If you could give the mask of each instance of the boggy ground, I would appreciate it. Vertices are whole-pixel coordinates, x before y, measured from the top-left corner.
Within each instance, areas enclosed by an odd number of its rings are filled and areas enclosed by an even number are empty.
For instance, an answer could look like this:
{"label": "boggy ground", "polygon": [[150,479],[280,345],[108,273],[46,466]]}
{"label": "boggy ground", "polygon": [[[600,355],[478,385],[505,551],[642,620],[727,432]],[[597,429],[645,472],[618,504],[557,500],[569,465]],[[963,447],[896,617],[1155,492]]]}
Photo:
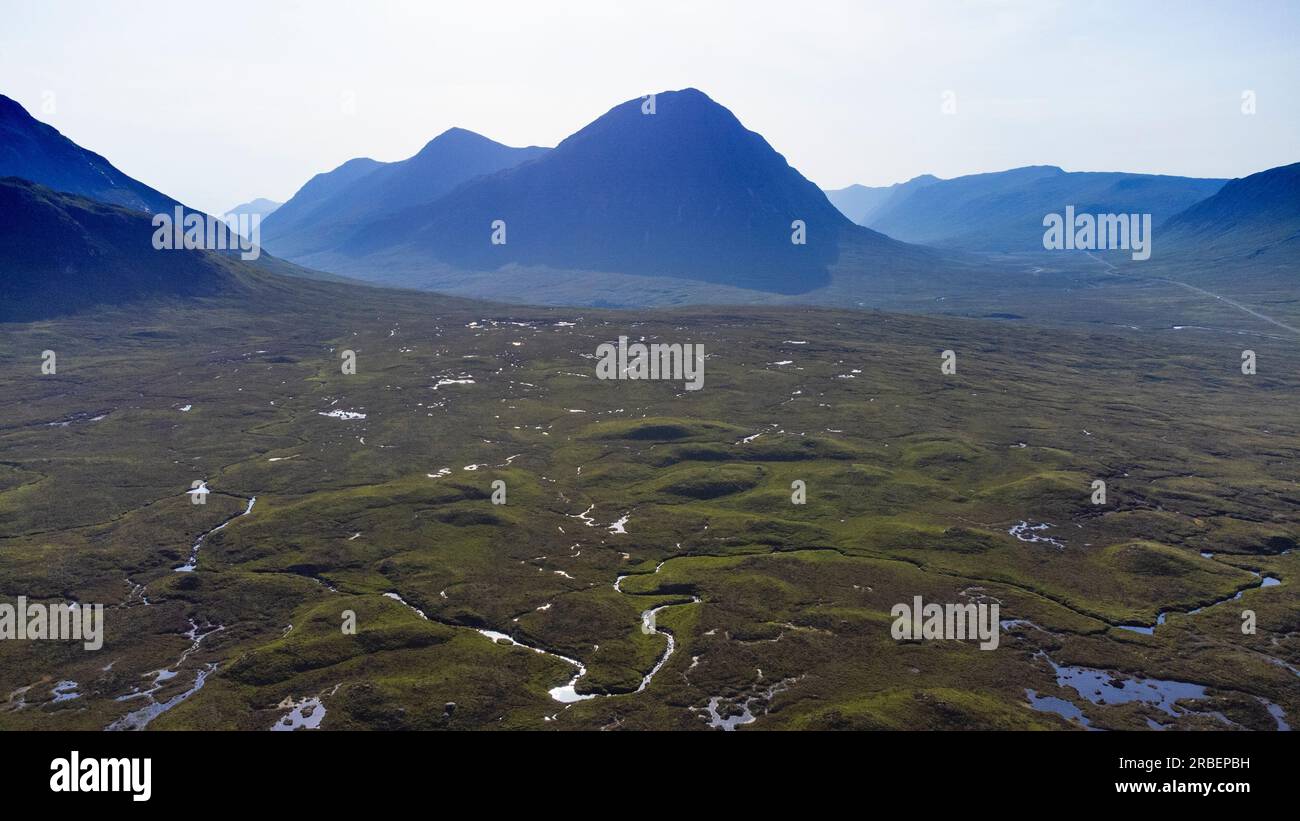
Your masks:
{"label": "boggy ground", "polygon": [[[1295,342],[1191,332],[1180,337],[1048,331],[1017,324],[806,309],[695,309],[640,313],[507,307],[323,283],[299,283],[244,300],[144,306],[0,330],[0,600],[104,602],[107,640],[96,653],[69,642],[0,641],[0,728],[272,728],[297,705],[321,728],[705,729],[730,717],[752,728],[1207,728],[1273,729],[1300,717],[1300,579]],[[895,642],[889,609],[919,594],[928,602],[998,601],[1007,626],[995,651],[956,641]],[[595,348],[623,334],[648,341],[705,345],[705,389],[688,393],[679,382],[597,381]],[[1173,703],[1060,684],[1052,664],[1094,669],[1134,694],[1140,677],[1203,685],[1203,692]],[[551,697],[578,669],[559,655],[585,666],[574,703]],[[1031,707],[1030,694],[1074,706],[1078,719]],[[201,541],[195,572],[180,573],[198,536],[230,520]],[[1241,374],[1241,348],[1257,351],[1259,374]],[[39,375],[42,350],[57,351],[58,374]],[[213,492],[201,506],[184,493],[201,478]],[[941,351],[957,352],[957,374],[940,374]],[[342,350],[357,351],[357,374],[340,373]],[[1107,482],[1107,505],[1091,504],[1093,479]],[[1257,634],[1241,634],[1244,608],[1257,613]],[[807,505],[791,504],[793,481],[806,482]],[[507,504],[491,503],[493,481],[505,481]],[[483,636],[494,630],[545,654]],[[1149,635],[1118,626],[1150,624],[1171,611]],[[345,610],[355,613],[356,634],[342,632]],[[663,605],[649,631],[641,612]]]}

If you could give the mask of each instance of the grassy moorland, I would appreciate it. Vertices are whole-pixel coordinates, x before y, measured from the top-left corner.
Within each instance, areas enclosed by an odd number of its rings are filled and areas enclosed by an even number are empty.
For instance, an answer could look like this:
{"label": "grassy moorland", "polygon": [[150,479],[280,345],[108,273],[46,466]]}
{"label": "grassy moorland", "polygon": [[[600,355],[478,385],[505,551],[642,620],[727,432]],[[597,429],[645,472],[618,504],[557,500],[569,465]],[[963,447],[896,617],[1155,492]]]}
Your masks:
{"label": "grassy moorland", "polygon": [[[751,728],[1051,729],[1078,726],[1031,705],[1027,691],[1072,702],[1094,727],[1271,728],[1300,716],[1300,559],[1293,551],[1300,528],[1295,341],[1263,334],[1140,334],[1038,329],[1021,323],[783,307],[627,313],[495,306],[427,295],[307,282],[247,296],[104,310],[91,316],[0,327],[0,598],[105,603],[106,644],[94,653],[68,642],[0,642],[0,729],[99,729],[156,703],[149,729],[269,728],[305,699],[319,699],[323,728],[706,729],[709,704],[722,717],[752,714]],[[935,602],[998,601],[1009,626],[992,652],[968,642],[898,642],[890,637],[890,607],[918,595]],[[705,345],[705,389],[688,393],[679,382],[596,381],[594,350],[620,336]],[[1203,696],[1164,706],[1145,700],[1099,703],[1058,680],[1053,664],[1203,685]],[[576,692],[601,696],[562,704],[547,692],[571,681],[577,669],[559,655],[585,665]],[[1024,541],[1009,531],[1018,523],[1045,524],[1048,541]],[[197,537],[230,520],[201,541],[195,572],[179,573]],[[197,479],[212,489],[204,506],[183,495]],[[498,631],[545,654],[489,639],[475,629]],[[1259,373],[1240,373],[1244,347],[1257,351]],[[58,353],[58,374],[39,374],[44,349]],[[341,351],[357,352],[357,374],[340,373]],[[940,373],[941,351],[957,352],[957,374]],[[1107,482],[1107,505],[1091,504],[1093,480]],[[639,693],[666,647],[669,630],[676,649]],[[1255,635],[1240,632],[1244,608],[1258,614]],[[642,630],[642,611],[659,606],[656,631]],[[806,482],[807,504],[790,503],[795,480]],[[493,481],[505,481],[507,504],[492,504]],[[345,610],[356,614],[355,634],[342,631]]]}

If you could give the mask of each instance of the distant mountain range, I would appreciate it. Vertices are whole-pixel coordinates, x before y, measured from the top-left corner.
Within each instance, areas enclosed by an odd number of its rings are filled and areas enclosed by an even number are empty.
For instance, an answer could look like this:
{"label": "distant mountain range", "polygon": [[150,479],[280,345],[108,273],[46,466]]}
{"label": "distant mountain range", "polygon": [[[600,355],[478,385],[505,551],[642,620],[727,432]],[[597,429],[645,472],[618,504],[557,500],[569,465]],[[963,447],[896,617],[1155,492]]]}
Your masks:
{"label": "distant mountain range", "polygon": [[[779,294],[805,293],[830,282],[830,269],[846,243],[891,259],[908,257],[934,264],[934,256],[854,225],[836,210],[817,187],[792,168],[760,135],[746,129],[732,113],[696,89],[657,94],[650,114],[639,97],[619,105],[550,150],[499,171],[470,178],[440,198],[385,215],[372,201],[350,211],[351,232],[312,216],[290,237],[268,229],[263,239],[271,250],[305,263],[366,278],[385,279],[389,271],[437,268],[493,273],[509,266],[560,272],[603,272],[703,282]],[[303,257],[304,237],[334,239],[329,254]],[[316,198],[315,189],[333,182],[316,178],[301,191]],[[493,243],[493,225],[504,225],[504,243]],[[384,168],[394,184],[404,178],[405,170]],[[289,210],[292,200],[269,223],[277,223]],[[359,200],[339,189],[337,199]],[[485,139],[460,131],[460,139]]]}
{"label": "distant mountain range", "polygon": [[[652,111],[640,98],[621,103],[553,148],[510,148],[460,128],[444,132],[409,159],[389,164],[360,158],[312,178],[283,206],[257,199],[231,211],[262,214],[263,258],[245,264],[223,253],[153,251],[149,213],[171,213],[180,203],[117,170],[103,157],[80,147],[6,97],[0,97],[0,170],[9,175],[0,191],[1,318],[38,317],[151,295],[198,297],[271,273],[330,278],[270,256],[274,252],[311,266],[382,284],[420,287],[470,297],[526,302],[627,307],[708,302],[858,304],[922,311],[1007,300],[1027,287],[1040,295],[1067,282],[972,251],[1042,251],[1043,216],[1073,204],[1078,212],[1153,213],[1156,258],[1174,261],[1163,273],[1175,278],[1191,271],[1200,282],[1252,273],[1275,289],[1289,287],[1300,234],[1300,163],[1225,183],[1220,180],[1118,173],[1068,172],[1049,165],[941,180],[927,175],[885,188],[853,186],[824,194],[731,113],[696,89],[656,94]],[[856,225],[841,210],[878,229]]]}
{"label": "distant mountain range", "polygon": [[104,157],[80,147],[52,127],[33,118],[20,104],[8,97],[0,95],[0,177],[20,177],[54,189],[135,210],[155,213],[168,211],[180,203],[119,171]]}
{"label": "distant mountain range", "polygon": [[892,201],[900,199],[915,190],[940,181],[938,177],[925,173],[906,182],[882,187],[870,187],[856,184],[840,189],[824,191],[828,198],[843,214],[857,224],[869,227],[876,215]]}
{"label": "distant mountain range", "polygon": [[[892,188],[899,189],[867,211],[861,223],[903,241],[973,251],[1042,251],[1043,216],[1074,205],[1077,213],[1149,213],[1157,226],[1190,206],[1218,192],[1225,180],[1110,172],[1067,172],[1056,166],[1031,166],[999,172],[972,175],[943,180],[923,177]],[[862,199],[860,192],[849,195],[848,202],[853,205]],[[874,195],[893,189],[865,189]],[[837,192],[843,202],[847,188]]]}

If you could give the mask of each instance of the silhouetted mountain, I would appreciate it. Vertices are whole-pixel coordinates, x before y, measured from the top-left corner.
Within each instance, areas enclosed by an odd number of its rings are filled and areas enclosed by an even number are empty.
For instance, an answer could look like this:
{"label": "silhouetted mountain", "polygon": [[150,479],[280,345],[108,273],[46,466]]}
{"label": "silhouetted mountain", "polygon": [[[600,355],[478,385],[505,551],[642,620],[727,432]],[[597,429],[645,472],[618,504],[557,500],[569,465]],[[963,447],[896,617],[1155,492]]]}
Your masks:
{"label": "silhouetted mountain", "polygon": [[894,199],[904,196],[912,191],[939,181],[939,178],[926,173],[905,182],[882,187],[871,187],[855,184],[845,188],[824,191],[828,198],[844,215],[857,224],[869,227],[873,218]]}
{"label": "silhouetted mountain", "polygon": [[[746,129],[732,113],[695,89],[657,94],[653,113],[643,113],[642,98],[620,104],[535,161],[470,181],[434,203],[410,209],[356,231],[337,251],[352,261],[351,271],[362,277],[385,263],[419,260],[471,271],[493,271],[509,264],[563,271],[585,271],[681,278],[779,293],[802,293],[826,284],[844,241],[893,255],[920,252],[854,225],[759,135]],[[804,223],[806,244],[791,242],[796,219]],[[493,225],[504,222],[506,243],[493,244]]]}
{"label": "silhouetted mountain", "polygon": [[875,213],[869,223],[871,228],[903,241],[967,250],[990,251],[1019,251],[1042,250],[1043,217],[1073,204],[1077,213],[1151,213],[1155,225],[1221,189],[1224,180],[1108,172],[1067,172],[1055,166],[1032,166],[1004,171],[941,180],[893,198]]}
{"label": "silhouetted mountain", "polygon": [[1245,258],[1289,256],[1300,254],[1300,163],[1270,169],[1228,182],[1218,192],[1177,214],[1160,227],[1156,240],[1167,248],[1181,252],[1191,252],[1212,258],[1236,257]]}
{"label": "silhouetted mountain", "polygon": [[435,200],[469,179],[514,166],[544,154],[548,149],[537,147],[511,148],[464,129],[452,128],[430,141],[415,155],[401,162],[381,163],[366,159],[352,160],[329,173],[315,176],[270,219],[263,224],[263,243],[282,256],[296,257],[324,250],[338,243],[340,233],[347,233],[360,225],[374,221],[406,208]]}
{"label": "silhouetted mountain", "polygon": [[0,94],[0,177],[19,177],[53,189],[140,211],[155,213],[170,211],[178,202],[124,174],[100,155],[80,147],[50,126],[35,119],[16,101]]}

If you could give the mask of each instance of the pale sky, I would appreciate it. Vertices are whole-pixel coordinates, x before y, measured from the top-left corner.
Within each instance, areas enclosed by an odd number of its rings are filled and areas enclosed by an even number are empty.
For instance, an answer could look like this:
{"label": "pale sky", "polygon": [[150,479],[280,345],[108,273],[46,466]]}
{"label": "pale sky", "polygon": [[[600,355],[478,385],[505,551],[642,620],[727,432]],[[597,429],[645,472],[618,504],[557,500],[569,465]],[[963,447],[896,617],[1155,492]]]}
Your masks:
{"label": "pale sky", "polygon": [[[312,175],[360,155],[388,161],[406,158],[444,129],[459,125],[510,145],[553,145],[621,101],[654,91],[695,86],[726,106],[819,186],[886,185],[927,172],[946,177],[1031,164],[1056,164],[1071,170],[1107,170],[1233,177],[1300,160],[1300,3],[1286,0],[1070,2],[1052,0],[717,2],[458,2],[222,0],[216,3],[0,0],[0,90],[80,144],[106,156],[123,171],[195,207],[216,212],[258,196],[284,201]],[[1242,92],[1254,91],[1256,114],[1242,114]],[[945,115],[942,104],[949,90],[957,110]]]}

